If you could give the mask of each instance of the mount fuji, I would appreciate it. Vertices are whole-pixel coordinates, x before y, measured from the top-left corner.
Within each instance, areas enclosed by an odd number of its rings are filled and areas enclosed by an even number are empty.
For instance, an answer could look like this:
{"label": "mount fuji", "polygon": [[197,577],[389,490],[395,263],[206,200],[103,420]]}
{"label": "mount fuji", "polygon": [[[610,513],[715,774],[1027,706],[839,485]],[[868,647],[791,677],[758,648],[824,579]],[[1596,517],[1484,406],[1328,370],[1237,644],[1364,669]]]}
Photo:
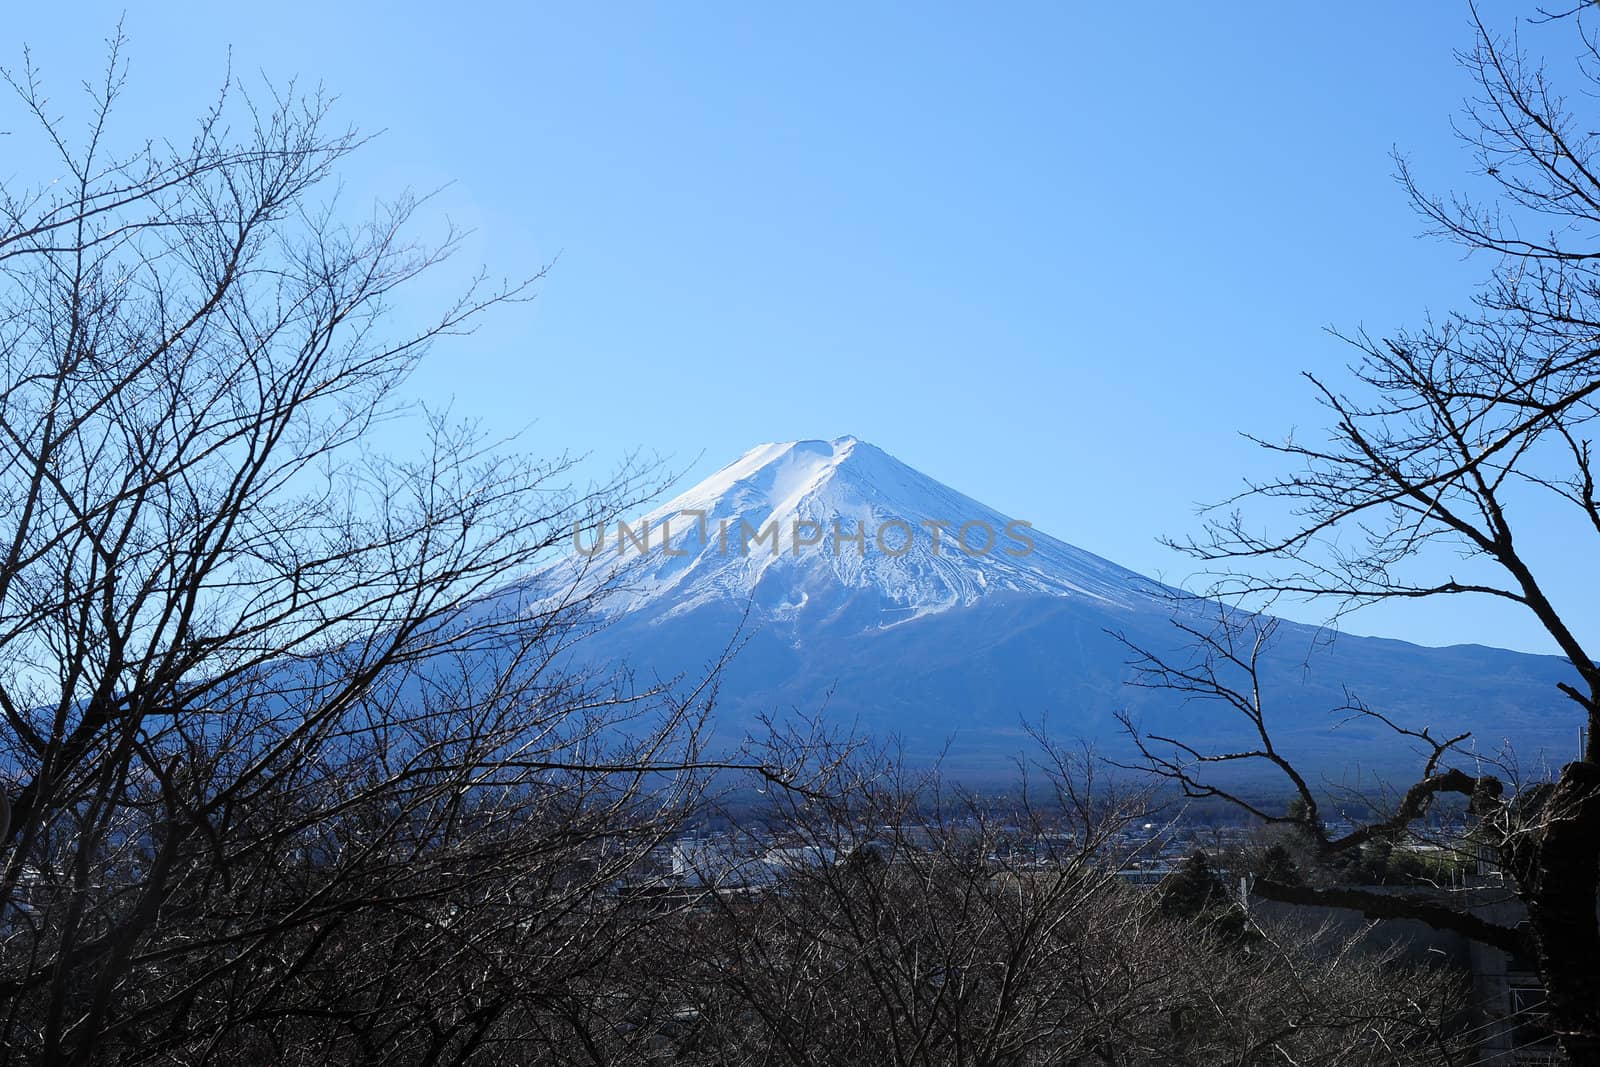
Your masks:
{"label": "mount fuji", "polygon": [[[532,580],[542,595],[603,585],[598,608],[608,624],[579,644],[578,656],[663,677],[698,675],[738,636],[743,645],[722,674],[717,719],[720,736],[737,740],[761,715],[820,714],[878,738],[896,738],[910,761],[933,761],[971,780],[1005,780],[1029,747],[1029,725],[1042,723],[1053,738],[1087,740],[1108,754],[1127,753],[1116,714],[1125,711],[1151,731],[1180,737],[1200,749],[1253,739],[1225,707],[1130,685],[1129,651],[1111,633],[1174,656],[1184,654],[1172,617],[1206,610],[1204,602],[1174,600],[1172,589],[1051,536],[943,485],[856,437],[764,444],[637,520],[574,532],[573,552]],[[1474,731],[1472,743],[1488,755],[1511,743],[1522,765],[1569,759],[1575,730],[1556,684],[1569,670],[1563,660],[1477,646],[1430,648],[1389,639],[1354,637],[1283,621],[1263,669],[1263,696],[1278,745],[1305,767],[1330,777],[1409,772],[1416,761],[1397,736],[1370,720],[1339,714],[1351,693],[1408,727]]]}

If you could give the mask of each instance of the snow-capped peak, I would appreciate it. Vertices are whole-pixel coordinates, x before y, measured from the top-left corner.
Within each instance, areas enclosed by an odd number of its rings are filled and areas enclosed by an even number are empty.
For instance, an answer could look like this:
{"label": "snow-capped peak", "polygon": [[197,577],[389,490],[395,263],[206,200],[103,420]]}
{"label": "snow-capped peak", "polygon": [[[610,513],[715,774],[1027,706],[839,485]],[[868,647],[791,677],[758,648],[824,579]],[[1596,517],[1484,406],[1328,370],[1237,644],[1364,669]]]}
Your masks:
{"label": "snow-capped peak", "polygon": [[561,567],[617,576],[618,591],[610,605],[613,609],[675,615],[718,600],[750,605],[767,620],[859,614],[864,625],[885,626],[1007,592],[1090,598],[1103,605],[1129,607],[1148,602],[1153,585],[1135,573],[1062,542],[938,483],[856,436],[762,444],[638,520],[575,532],[573,557]]}

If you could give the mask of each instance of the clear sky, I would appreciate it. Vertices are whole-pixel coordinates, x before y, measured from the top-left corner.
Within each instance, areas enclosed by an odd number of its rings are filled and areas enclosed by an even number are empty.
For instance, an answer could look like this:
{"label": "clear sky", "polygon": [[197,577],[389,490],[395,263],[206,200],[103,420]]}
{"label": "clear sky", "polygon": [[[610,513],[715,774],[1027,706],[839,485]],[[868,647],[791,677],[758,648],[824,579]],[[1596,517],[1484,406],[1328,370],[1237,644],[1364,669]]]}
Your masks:
{"label": "clear sky", "polygon": [[[760,441],[856,434],[967,494],[1141,572],[1181,581],[1193,568],[1154,539],[1195,529],[1194,503],[1222,497],[1262,461],[1235,434],[1244,428],[1269,436],[1323,425],[1296,373],[1335,370],[1351,355],[1322,328],[1388,330],[1460,304],[1484,265],[1424,239],[1393,180],[1389,151],[1399,146],[1441,190],[1459,184],[1469,162],[1449,130],[1470,85],[1451,53],[1471,42],[1465,7],[1454,4],[561,4],[166,3],[128,11],[132,80],[120,118],[125,132],[180,135],[213,95],[231,53],[235,71],[327,84],[344,120],[381,135],[346,169],[349,200],[452,182],[436,204],[475,232],[458,265],[514,274],[556,260],[533,305],[502,312],[424,371],[417,389],[508,432],[531,423],[531,448],[587,452],[605,464],[642,445],[699,478]],[[122,8],[89,3],[10,9],[3,58],[13,66],[25,41],[67,110]],[[1549,646],[1523,620],[1459,602],[1357,616],[1346,627],[1435,644],[1472,641],[1543,650]],[[1592,635],[1600,623],[1593,549],[1552,542],[1543,551],[1571,576],[1572,609]],[[0,156],[4,175],[37,178],[36,161]],[[1486,3],[1485,18],[1508,28],[1520,6]]]}

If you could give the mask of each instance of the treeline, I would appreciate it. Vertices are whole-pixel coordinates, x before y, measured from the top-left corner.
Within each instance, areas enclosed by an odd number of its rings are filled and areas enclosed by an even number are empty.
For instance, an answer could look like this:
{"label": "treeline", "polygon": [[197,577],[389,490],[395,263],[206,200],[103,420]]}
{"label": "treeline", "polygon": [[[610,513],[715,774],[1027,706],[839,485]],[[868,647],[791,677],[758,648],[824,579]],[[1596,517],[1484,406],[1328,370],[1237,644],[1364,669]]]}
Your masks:
{"label": "treeline", "polygon": [[[1145,798],[1094,795],[1092,768],[1057,752],[1033,784],[1040,806],[993,813],[929,775],[912,777],[880,759],[821,748],[762,754],[794,771],[759,828],[729,830],[725,857],[683,852],[683,825],[715,800],[696,793],[665,794],[554,774],[544,789],[472,786],[453,799],[434,794],[424,806],[363,803],[361,764],[341,767],[348,794],[313,811],[263,795],[261,815],[168,845],[174,814],[158,799],[125,804],[131,818],[90,856],[70,833],[35,854],[3,931],[4,1057],[105,1063],[726,1064],[937,1064],[1452,1063],[1461,1040],[1449,1030],[1462,991],[1451,975],[1405,968],[1390,953],[1300,926],[1267,925],[1247,915],[1217,875],[1192,863],[1153,889],[1118,878],[1124,833]],[[678,877],[660,877],[675,844],[680,848]],[[161,900],[148,916],[139,911],[159,884]],[[1016,850],[1018,835],[1041,844]]]}

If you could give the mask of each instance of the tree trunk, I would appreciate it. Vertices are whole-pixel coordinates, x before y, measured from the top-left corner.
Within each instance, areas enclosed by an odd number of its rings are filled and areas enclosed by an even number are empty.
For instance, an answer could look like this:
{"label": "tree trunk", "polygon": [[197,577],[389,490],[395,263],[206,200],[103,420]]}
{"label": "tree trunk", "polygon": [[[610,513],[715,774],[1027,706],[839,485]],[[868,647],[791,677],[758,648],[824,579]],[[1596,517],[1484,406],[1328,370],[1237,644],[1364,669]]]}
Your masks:
{"label": "tree trunk", "polygon": [[1600,890],[1600,765],[1579,761],[1565,766],[1543,809],[1535,848],[1519,872],[1523,899],[1527,905],[1552,1028],[1572,1064],[1578,1067],[1600,1067],[1600,922],[1597,918],[1597,894]]}

